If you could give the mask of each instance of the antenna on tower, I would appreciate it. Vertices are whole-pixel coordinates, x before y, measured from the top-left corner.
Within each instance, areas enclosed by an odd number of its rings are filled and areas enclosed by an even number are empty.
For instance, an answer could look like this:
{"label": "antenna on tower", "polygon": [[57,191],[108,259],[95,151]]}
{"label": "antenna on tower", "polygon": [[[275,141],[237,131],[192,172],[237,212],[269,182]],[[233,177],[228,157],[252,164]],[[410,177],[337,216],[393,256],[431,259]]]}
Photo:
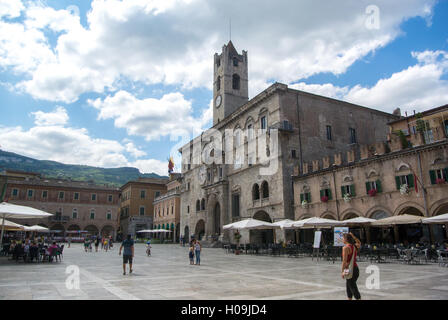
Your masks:
{"label": "antenna on tower", "polygon": [[232,31],[231,22],[231,18],[229,18],[229,39],[231,42]]}

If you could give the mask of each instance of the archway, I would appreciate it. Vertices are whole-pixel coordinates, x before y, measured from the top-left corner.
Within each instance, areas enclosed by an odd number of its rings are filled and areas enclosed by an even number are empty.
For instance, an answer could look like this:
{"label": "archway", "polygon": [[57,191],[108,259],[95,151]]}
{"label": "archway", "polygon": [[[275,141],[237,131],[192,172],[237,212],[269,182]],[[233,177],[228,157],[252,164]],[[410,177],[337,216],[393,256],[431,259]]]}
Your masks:
{"label": "archway", "polygon": [[114,228],[112,226],[108,225],[107,225],[103,227],[101,231],[101,235],[106,237],[110,236],[114,236]]}
{"label": "archway", "polygon": [[[395,238],[394,233],[394,228],[390,228],[382,227],[384,228],[376,227],[372,227],[367,230],[369,230],[367,234],[367,242],[372,243],[385,243],[383,242],[393,243]],[[381,210],[377,210],[372,213],[370,217],[372,219],[379,220],[390,217],[390,214],[385,211]]]}
{"label": "archway", "polygon": [[176,227],[175,228],[175,241],[178,242],[180,241],[180,223],[177,223]]}
{"label": "archway", "polygon": [[[274,237],[273,230],[250,230],[250,243],[267,244],[273,243],[274,241]],[[252,217],[255,219],[272,223],[272,219],[270,218],[269,214],[264,211],[259,211]]]}
{"label": "archway", "polygon": [[218,235],[218,237],[221,233],[221,208],[219,202],[217,202],[214,209],[213,216],[214,223],[213,226],[213,235]]}
{"label": "archway", "polygon": [[[444,223],[446,224],[436,224],[430,225],[431,230],[433,238],[432,237],[433,242],[438,243],[443,243],[447,241],[448,237],[448,224]],[[447,203],[440,205],[434,212],[434,216],[436,216],[448,213],[448,203]]]}
{"label": "archway", "polygon": [[79,231],[82,229],[77,225],[70,225],[67,229],[67,231]]}
{"label": "archway", "polygon": [[183,237],[187,243],[190,242],[190,233],[188,225],[187,227],[186,225],[184,229],[184,233]]}
{"label": "archway", "polygon": [[202,240],[202,238],[205,233],[205,223],[202,219],[198,221],[195,228],[195,238],[199,240]]}
{"label": "archway", "polygon": [[98,228],[94,225],[87,225],[89,226],[85,227],[85,231],[87,231],[87,235],[91,235],[90,236],[94,235],[98,235],[99,233],[99,232]]}

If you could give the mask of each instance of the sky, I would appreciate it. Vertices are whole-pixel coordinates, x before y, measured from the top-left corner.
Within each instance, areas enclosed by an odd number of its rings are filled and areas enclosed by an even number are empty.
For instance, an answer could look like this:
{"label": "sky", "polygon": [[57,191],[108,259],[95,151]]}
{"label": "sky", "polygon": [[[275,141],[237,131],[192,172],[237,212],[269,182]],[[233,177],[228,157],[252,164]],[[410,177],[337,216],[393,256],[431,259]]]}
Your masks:
{"label": "sky", "polygon": [[136,167],[143,173],[167,174],[168,157],[174,156],[176,167],[181,168],[177,149],[200,132],[212,126],[213,57],[231,39],[238,51],[248,50],[249,71],[249,98],[253,97],[275,82],[285,83],[290,87],[388,112],[400,108],[403,115],[448,104],[448,0],[346,0],[334,1],[314,0],[286,1],[242,0],[237,2],[221,0],[29,0],[0,0],[0,149],[39,159],[109,168]]}

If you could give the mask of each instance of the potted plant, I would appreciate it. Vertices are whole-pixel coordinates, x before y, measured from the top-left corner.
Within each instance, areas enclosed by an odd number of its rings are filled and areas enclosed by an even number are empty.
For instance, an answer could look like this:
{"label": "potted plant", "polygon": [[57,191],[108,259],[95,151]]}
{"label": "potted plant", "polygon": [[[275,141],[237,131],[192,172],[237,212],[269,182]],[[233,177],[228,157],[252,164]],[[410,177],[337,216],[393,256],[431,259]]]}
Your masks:
{"label": "potted plant", "polygon": [[301,205],[303,209],[307,209],[308,207],[308,202],[305,200],[303,200],[301,204]]}
{"label": "potted plant", "polygon": [[402,184],[404,185],[401,185],[400,189],[400,193],[403,195],[408,195],[409,193],[409,188],[407,184]]}
{"label": "potted plant", "polygon": [[322,196],[321,199],[321,201],[325,203],[328,202],[329,199],[328,196]]}
{"label": "potted plant", "polygon": [[376,189],[373,189],[369,190],[368,194],[372,197],[375,197],[377,193],[377,190]]}
{"label": "potted plant", "polygon": [[350,193],[346,193],[345,195],[344,193],[343,199],[345,203],[349,203],[351,200],[351,195]]}
{"label": "potted plant", "polygon": [[440,184],[438,185],[445,184],[446,183],[445,179],[441,179],[439,177],[436,181],[436,184]]}
{"label": "potted plant", "polygon": [[239,245],[241,237],[241,235],[237,230],[236,233],[234,235],[235,240],[237,243],[236,249],[235,252],[236,255],[239,255],[240,251],[239,253]]}

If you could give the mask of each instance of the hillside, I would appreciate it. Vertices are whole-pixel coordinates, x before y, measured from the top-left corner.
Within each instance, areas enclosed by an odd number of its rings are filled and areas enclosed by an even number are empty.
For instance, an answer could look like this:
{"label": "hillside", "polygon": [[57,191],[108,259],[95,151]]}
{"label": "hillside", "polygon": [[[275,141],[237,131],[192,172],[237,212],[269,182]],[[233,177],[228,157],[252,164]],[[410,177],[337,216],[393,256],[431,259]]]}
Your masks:
{"label": "hillside", "polygon": [[80,181],[85,181],[92,180],[97,184],[107,184],[119,187],[131,180],[135,180],[140,177],[149,178],[165,178],[154,173],[148,174],[143,174],[136,168],[125,167],[121,168],[113,168],[111,169],[80,165],[69,165],[53,161],[38,160],[13,153],[0,150],[0,172],[6,170],[15,170],[39,173],[45,177],[54,178],[69,179]]}

